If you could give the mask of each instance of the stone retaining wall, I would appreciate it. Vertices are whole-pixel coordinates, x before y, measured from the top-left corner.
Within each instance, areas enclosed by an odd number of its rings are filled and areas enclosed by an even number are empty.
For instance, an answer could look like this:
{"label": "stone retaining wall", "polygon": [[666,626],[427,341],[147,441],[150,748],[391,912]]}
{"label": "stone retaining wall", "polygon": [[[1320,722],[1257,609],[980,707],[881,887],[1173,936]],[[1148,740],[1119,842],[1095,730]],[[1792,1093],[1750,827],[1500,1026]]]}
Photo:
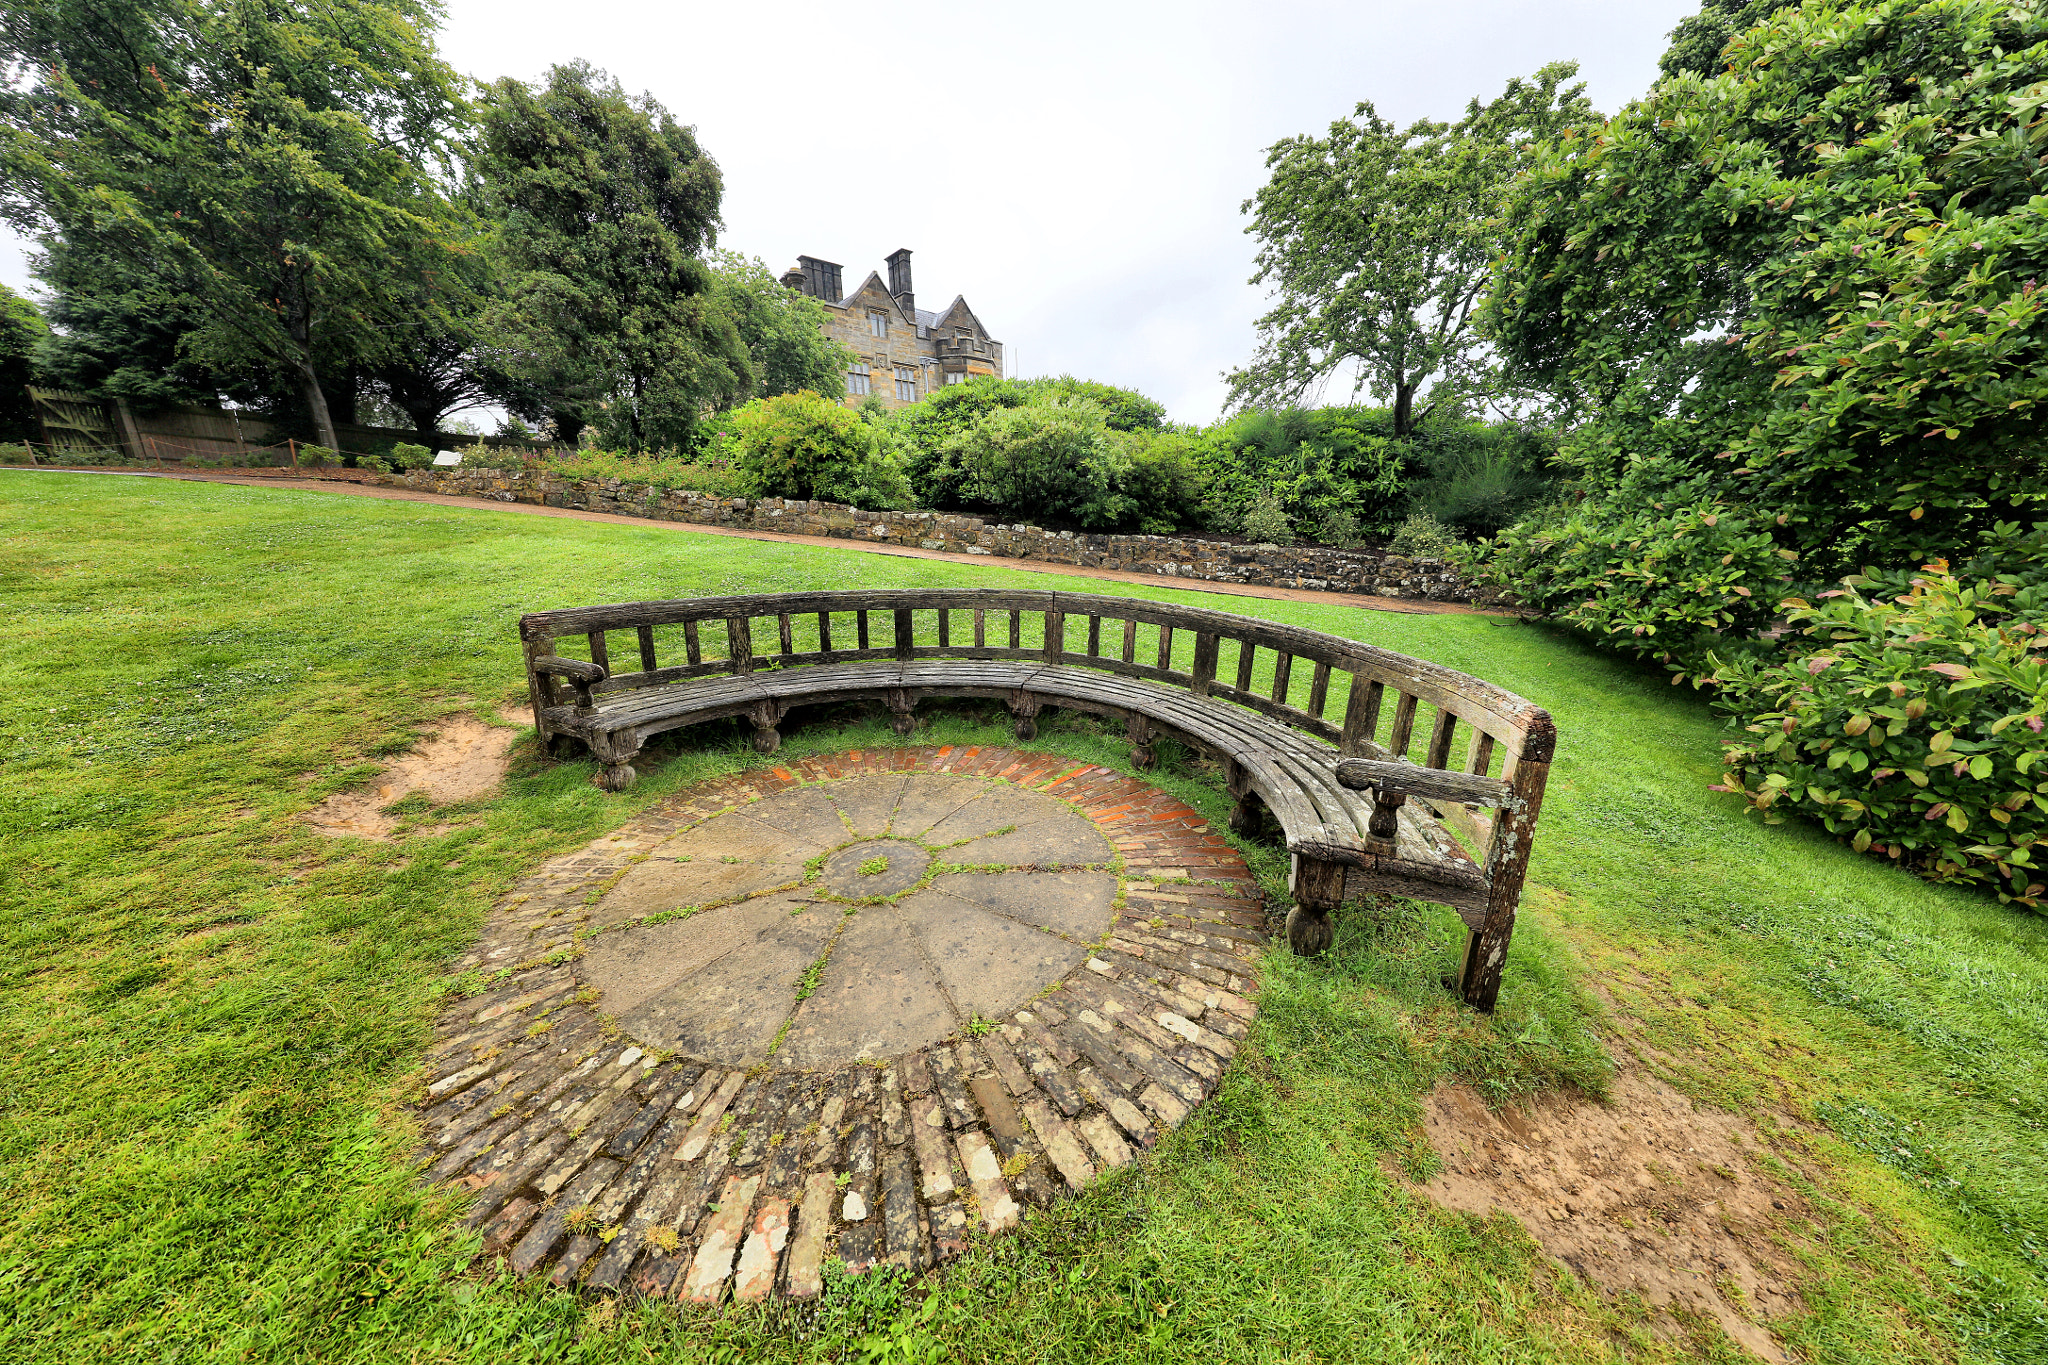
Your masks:
{"label": "stone retaining wall", "polygon": [[1507,600],[1495,589],[1471,586],[1450,563],[1413,559],[1381,551],[1234,544],[1189,537],[1079,533],[994,523],[973,515],[932,512],[868,512],[837,504],[766,498],[726,498],[687,490],[652,491],[648,486],[616,480],[572,480],[544,470],[451,469],[377,475],[375,482],[424,492],[750,530],[771,531],[1150,574],[1170,578],[1496,605]]}

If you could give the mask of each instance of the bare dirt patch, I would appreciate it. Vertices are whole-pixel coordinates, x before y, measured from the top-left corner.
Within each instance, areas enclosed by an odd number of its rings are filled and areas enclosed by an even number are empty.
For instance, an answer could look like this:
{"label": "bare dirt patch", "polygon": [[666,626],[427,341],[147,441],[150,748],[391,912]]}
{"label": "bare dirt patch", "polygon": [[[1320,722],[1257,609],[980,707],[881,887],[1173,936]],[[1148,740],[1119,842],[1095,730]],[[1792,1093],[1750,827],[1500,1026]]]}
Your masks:
{"label": "bare dirt patch", "polygon": [[482,797],[498,785],[508,768],[508,752],[517,732],[463,715],[444,720],[439,731],[396,760],[365,788],[333,794],[307,814],[308,825],[320,835],[388,841],[400,822],[384,809],[418,790],[435,806]]}
{"label": "bare dirt patch", "polygon": [[1419,1189],[1440,1205],[1484,1215],[1500,1210],[1517,1218],[1542,1248],[1586,1281],[1613,1293],[1633,1293],[1658,1310],[1688,1310],[1719,1323],[1728,1336],[1767,1362],[1790,1361],[1765,1324],[1800,1307],[1794,1263],[1774,1239],[1777,1226],[1797,1219],[1804,1202],[1775,1179],[1760,1159],[1766,1149],[1753,1124],[1737,1116],[1697,1108],[1680,1091],[1635,1066],[1617,1076],[1611,1105],[1564,1095],[1543,1096],[1526,1107],[1491,1111],[1468,1085],[1441,1086],[1425,1099],[1425,1131],[1444,1168]]}

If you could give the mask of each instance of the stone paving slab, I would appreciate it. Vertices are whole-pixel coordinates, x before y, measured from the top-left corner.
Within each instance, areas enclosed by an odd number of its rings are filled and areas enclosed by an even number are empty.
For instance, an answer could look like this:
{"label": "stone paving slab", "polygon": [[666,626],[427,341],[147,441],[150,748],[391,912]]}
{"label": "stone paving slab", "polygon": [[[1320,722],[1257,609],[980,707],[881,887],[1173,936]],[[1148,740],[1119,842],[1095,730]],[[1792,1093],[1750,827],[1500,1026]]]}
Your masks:
{"label": "stone paving slab", "polygon": [[445,1012],[430,1050],[420,1119],[429,1178],[474,1193],[468,1220],[517,1272],[593,1292],[631,1292],[700,1303],[820,1293],[824,1260],[925,1270],[1139,1155],[1211,1093],[1253,1015],[1268,915],[1244,864],[1192,809],[1132,778],[1053,756],[1011,749],[948,746],[850,752],[709,782],[664,800],[620,830],[557,858],[512,888],[462,964],[486,989]]}

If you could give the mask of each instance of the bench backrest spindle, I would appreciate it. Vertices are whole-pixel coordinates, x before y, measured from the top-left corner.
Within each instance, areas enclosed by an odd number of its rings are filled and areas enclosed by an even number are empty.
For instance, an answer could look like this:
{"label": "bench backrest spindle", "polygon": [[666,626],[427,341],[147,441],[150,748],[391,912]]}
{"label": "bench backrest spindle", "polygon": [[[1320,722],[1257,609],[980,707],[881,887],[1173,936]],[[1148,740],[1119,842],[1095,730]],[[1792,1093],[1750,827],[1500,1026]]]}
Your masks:
{"label": "bench backrest spindle", "polygon": [[1411,743],[1418,702],[1417,695],[1402,691],[1398,696],[1391,732],[1386,746],[1391,756],[1397,759],[1406,757]]}
{"label": "bench backrest spindle", "polygon": [[730,671],[736,675],[745,674],[753,670],[753,651],[750,625],[746,616],[726,617]]}

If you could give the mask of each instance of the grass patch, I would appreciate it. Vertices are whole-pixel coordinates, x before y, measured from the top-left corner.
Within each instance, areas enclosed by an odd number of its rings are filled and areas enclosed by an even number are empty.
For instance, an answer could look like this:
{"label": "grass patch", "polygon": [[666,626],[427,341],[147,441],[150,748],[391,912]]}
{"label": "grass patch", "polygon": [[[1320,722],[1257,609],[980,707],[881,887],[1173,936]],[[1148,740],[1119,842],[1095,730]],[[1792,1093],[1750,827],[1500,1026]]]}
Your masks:
{"label": "grass patch", "polygon": [[[0,715],[0,1294],[6,1359],[469,1360],[824,1359],[933,1347],[965,1360],[1740,1360],[1709,1325],[1658,1326],[1642,1302],[1606,1298],[1545,1261],[1518,1229],[1435,1209],[1398,1178],[1431,1165],[1416,1126],[1421,1094],[1455,1075],[1499,1102],[1558,1085],[1601,1093],[1625,1044],[1699,1101],[1753,1114],[1807,1203],[1805,1313],[1776,1326],[1802,1361],[2048,1357],[2048,1083],[2048,921],[1901,875],[1799,825],[1762,829],[1714,794],[1717,728],[1693,696],[1539,626],[1476,617],[1375,615],[1319,604],[1230,599],[1229,609],[1365,640],[1477,673],[1551,707],[1563,735],[1499,1013],[1473,1017],[1442,990],[1460,943],[1449,911],[1400,903],[1343,918],[1329,959],[1269,955],[1260,1020],[1215,1099],[1147,1161],[968,1256],[929,1297],[890,1276],[834,1277],[821,1303],[698,1313],[635,1301],[605,1307],[474,1267],[447,1200],[417,1187],[405,1108],[440,1003],[486,983],[448,974],[496,896],[545,859],[605,834],[680,787],[759,764],[739,728],[704,727],[651,747],[634,792],[597,792],[588,761],[544,762],[525,739],[505,787],[456,828],[379,845],[311,835],[304,812],[455,710],[488,719],[523,692],[514,621],[521,610],[725,592],[1043,583],[1029,573],[300,491],[14,472],[0,474],[0,666],[18,703]],[[1035,748],[1122,767],[1123,738],[1073,713],[1048,713]],[[1214,771],[1166,745],[1153,781],[1221,825],[1229,805]],[[797,715],[779,759],[895,742],[880,718],[835,729]],[[966,706],[929,713],[933,742],[1003,743],[999,711]],[[1216,605],[1209,595],[1109,582],[1101,592]],[[1246,855],[1277,890],[1284,860],[1256,843]]]}

